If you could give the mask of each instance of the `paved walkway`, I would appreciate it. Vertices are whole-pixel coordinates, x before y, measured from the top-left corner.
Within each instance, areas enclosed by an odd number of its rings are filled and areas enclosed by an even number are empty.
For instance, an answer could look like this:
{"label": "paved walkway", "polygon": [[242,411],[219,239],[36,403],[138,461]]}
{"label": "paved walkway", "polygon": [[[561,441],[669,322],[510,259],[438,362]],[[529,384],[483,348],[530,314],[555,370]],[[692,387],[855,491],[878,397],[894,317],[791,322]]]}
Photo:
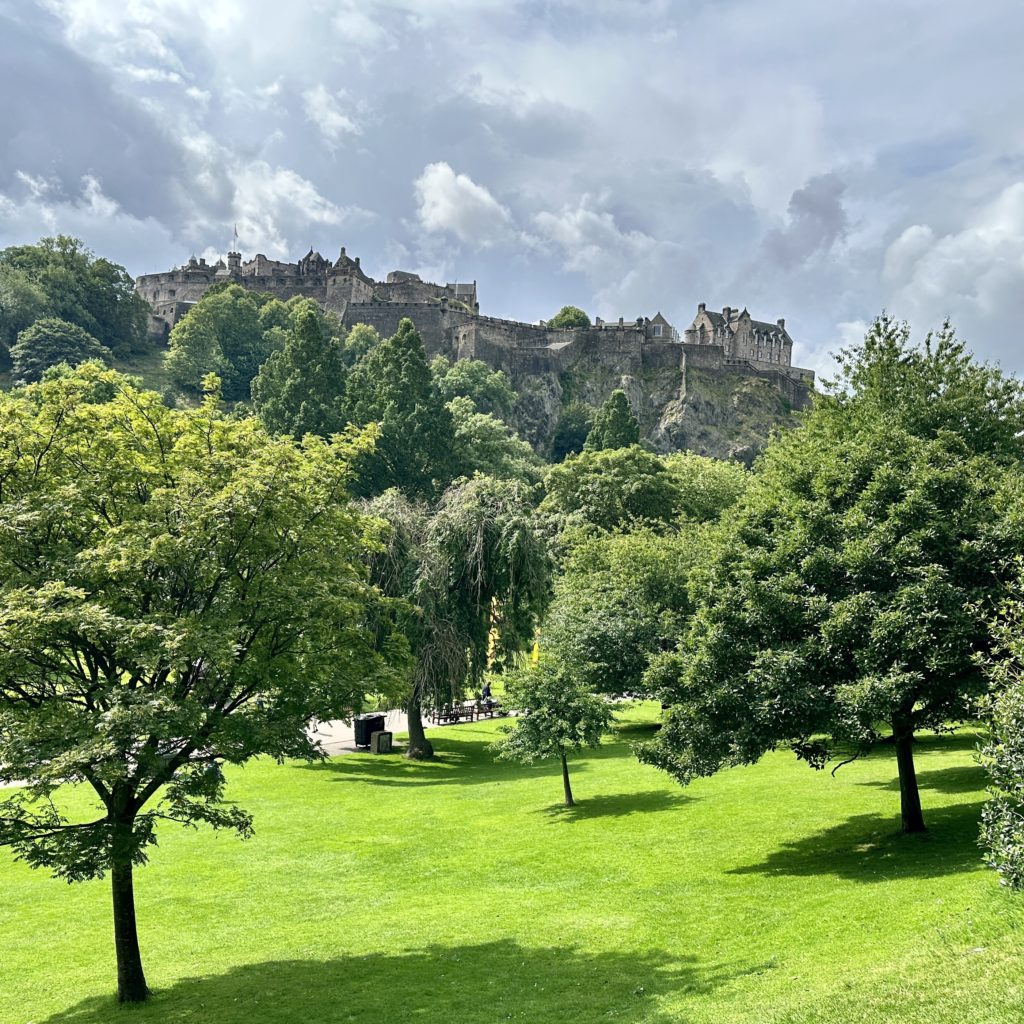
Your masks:
{"label": "paved walkway", "polygon": [[[352,724],[339,720],[320,723],[316,728],[310,731],[310,736],[319,740],[328,755],[333,756],[357,751],[354,741],[354,729]],[[404,711],[393,710],[386,713],[385,729],[395,734],[407,732],[408,724],[407,717]],[[428,727],[432,724],[424,720],[424,728]]]}

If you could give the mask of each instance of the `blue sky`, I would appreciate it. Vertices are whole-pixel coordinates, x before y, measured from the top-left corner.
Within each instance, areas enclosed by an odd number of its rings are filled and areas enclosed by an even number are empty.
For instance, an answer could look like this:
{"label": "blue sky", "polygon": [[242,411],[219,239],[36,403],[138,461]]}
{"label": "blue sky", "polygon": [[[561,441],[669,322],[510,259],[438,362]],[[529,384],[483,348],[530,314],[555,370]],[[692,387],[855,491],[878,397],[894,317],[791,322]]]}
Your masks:
{"label": "blue sky", "polygon": [[530,320],[548,316],[567,301],[607,318],[662,312],[682,328],[698,304],[746,306],[761,320],[786,316],[799,363],[827,371],[830,351],[857,336],[882,308],[910,321],[919,336],[949,315],[975,352],[1024,372],[1020,325],[1024,320],[1024,5],[997,1],[871,0],[829,5],[816,0],[534,0],[309,0],[297,4],[259,0],[0,0],[0,247],[64,230],[138,274],[165,269],[195,254],[223,253],[237,223],[243,253],[295,259],[313,246],[332,258],[342,244],[377,278],[398,267],[438,280],[477,279],[484,313]]}

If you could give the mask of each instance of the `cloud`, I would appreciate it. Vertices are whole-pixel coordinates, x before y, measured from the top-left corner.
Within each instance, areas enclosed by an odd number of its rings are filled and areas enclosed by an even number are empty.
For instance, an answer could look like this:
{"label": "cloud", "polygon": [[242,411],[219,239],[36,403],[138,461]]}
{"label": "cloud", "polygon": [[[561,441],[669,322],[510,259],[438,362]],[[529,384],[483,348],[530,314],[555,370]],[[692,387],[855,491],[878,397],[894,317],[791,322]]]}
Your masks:
{"label": "cloud", "polygon": [[420,224],[426,232],[449,232],[462,242],[478,248],[486,248],[508,237],[513,227],[511,212],[496,199],[487,188],[476,183],[467,174],[458,174],[445,162],[429,163],[413,184],[418,205],[417,216]]}
{"label": "cloud", "polygon": [[885,253],[884,278],[891,310],[921,329],[936,328],[947,315],[976,348],[990,358],[1011,354],[1019,336],[1019,326],[1024,316],[1024,180],[1008,185],[994,200],[980,207],[960,229],[941,234],[926,224],[914,224],[904,230]]}
{"label": "cloud", "polygon": [[358,135],[362,132],[359,124],[344,110],[344,105],[353,106],[344,89],[332,94],[322,83],[305,91],[302,97],[307,117],[315,123],[326,140],[335,145],[345,134]]}
{"label": "cloud", "polygon": [[835,174],[830,173],[813,177],[803,186],[793,192],[788,205],[786,226],[768,231],[764,244],[765,255],[788,269],[804,263],[813,257],[828,253],[845,234],[848,222],[841,200],[847,185]]}

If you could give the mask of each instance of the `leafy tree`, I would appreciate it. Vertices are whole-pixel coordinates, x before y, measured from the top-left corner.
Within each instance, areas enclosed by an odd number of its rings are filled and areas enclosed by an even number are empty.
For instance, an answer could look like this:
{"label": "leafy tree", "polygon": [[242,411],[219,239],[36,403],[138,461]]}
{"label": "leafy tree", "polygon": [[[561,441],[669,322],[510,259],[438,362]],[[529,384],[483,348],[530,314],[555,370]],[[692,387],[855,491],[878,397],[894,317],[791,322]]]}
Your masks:
{"label": "leafy tree", "polygon": [[429,499],[437,496],[457,473],[452,417],[432,378],[422,342],[411,320],[403,318],[395,335],[381,342],[363,355],[350,371],[345,395],[345,411],[351,421],[358,424],[379,423],[376,449],[361,460],[356,487],[361,495],[378,494],[395,486],[411,497]]}
{"label": "leafy tree", "polygon": [[[214,393],[196,410],[172,410],[128,379],[95,364],[0,397],[0,519],[19,528],[0,530],[0,781],[26,780],[24,787],[0,791],[0,841],[26,862],[74,882],[111,874],[119,999],[138,1002],[148,995],[136,930],[132,871],[147,860],[158,818],[252,833],[251,815],[225,800],[224,764],[239,764],[256,755],[311,758],[322,755],[305,731],[311,717],[334,718],[352,711],[377,670],[364,623],[373,595],[365,580],[364,554],[368,525],[346,499],[350,463],[367,442],[356,435],[328,443],[272,438],[256,420],[219,414]],[[59,789],[69,782],[91,787],[98,801],[91,812],[65,811]]]}
{"label": "leafy tree", "polygon": [[347,368],[351,367],[365,355],[380,344],[381,339],[375,328],[362,323],[356,323],[349,331],[343,342],[343,360]]}
{"label": "leafy tree", "polygon": [[1018,890],[1024,888],[1024,682],[1024,580],[1017,579],[993,626],[997,647],[989,667],[993,691],[988,710],[990,737],[982,752],[982,760],[988,772],[991,784],[990,797],[982,812],[982,838],[987,851],[987,862],[999,872],[1006,885]]}
{"label": "leafy tree", "polygon": [[904,831],[924,830],[913,756],[914,734],[964,718],[985,687],[975,657],[989,645],[987,610],[1005,589],[1013,557],[1021,553],[1021,533],[999,527],[1003,473],[1020,458],[1020,388],[993,369],[975,364],[948,330],[914,349],[904,329],[883,318],[872,328],[863,344],[842,354],[844,383],[819,400],[802,428],[772,442],[749,489],[729,518],[730,526],[698,587],[702,600],[679,652],[661,657],[650,669],[651,684],[673,705],[661,733],[641,754],[684,782],[731,764],[750,763],[782,741],[817,768],[823,765],[837,745],[860,756],[880,740],[879,725],[887,724],[896,747]]}
{"label": "leafy tree", "polygon": [[[145,341],[148,308],[146,302],[136,293],[133,280],[123,267],[96,256],[77,239],[61,235],[41,239],[39,244],[15,246],[0,251],[0,281],[6,276],[8,299],[0,298],[0,308],[11,302],[10,290],[16,293],[15,314],[7,323],[7,331],[21,330],[30,324],[24,318],[31,311],[33,320],[43,316],[56,317],[77,325],[112,350],[138,350]],[[25,282],[31,285],[31,294],[25,291]],[[0,313],[0,329],[5,317]]]}
{"label": "leafy tree", "polygon": [[47,368],[63,362],[73,366],[91,360],[107,361],[111,359],[111,352],[94,337],[76,325],[54,317],[47,317],[39,320],[21,332],[11,350],[12,368],[14,379],[20,382],[39,381]]}
{"label": "leafy tree", "polygon": [[586,452],[568,458],[560,465],[552,467],[545,480],[547,494],[540,509],[559,518],[563,525],[588,524],[607,530],[643,521],[665,525],[675,520],[679,499],[678,490],[660,457],[638,446]]}
{"label": "leafy tree", "polygon": [[673,650],[693,610],[688,590],[691,573],[704,555],[707,545],[706,530],[692,527],[667,535],[647,529],[589,537],[569,550],[554,589],[554,600],[542,627],[541,646],[556,662],[572,666],[573,673],[589,690],[612,695],[651,695],[645,675],[653,656]]}
{"label": "leafy tree", "polygon": [[516,394],[504,372],[492,370],[485,362],[473,359],[459,359],[453,363],[440,354],[432,360],[430,366],[439,390],[446,403],[460,397],[471,399],[478,412],[503,417],[509,413],[516,399]]}
{"label": "leafy tree", "polygon": [[562,307],[558,313],[548,321],[548,326],[555,328],[583,328],[591,326],[590,318],[582,309],[569,305]]}
{"label": "leafy tree", "polygon": [[457,465],[465,475],[481,474],[501,478],[514,478],[530,483],[539,483],[543,472],[542,462],[530,445],[520,439],[504,422],[493,415],[478,412],[471,398],[459,397],[448,402],[453,422]]}
{"label": "leafy tree", "polygon": [[556,463],[561,462],[568,456],[582,451],[592,426],[596,410],[590,406],[578,401],[571,401],[562,407],[552,438],[550,446],[551,461]]}
{"label": "leafy tree", "polygon": [[714,521],[740,499],[750,482],[752,475],[742,464],[703,456],[687,451],[665,455],[664,464],[677,490],[679,512],[688,519],[697,522]]}
{"label": "leafy tree", "polygon": [[311,302],[298,313],[295,326],[288,335],[284,348],[271,354],[252,383],[253,407],[268,430],[276,434],[290,434],[296,438],[310,432],[325,438],[342,430],[347,422],[341,409],[345,385],[345,372],[340,343],[325,334],[318,313]]}
{"label": "leafy tree", "polygon": [[14,343],[19,333],[47,314],[47,298],[41,287],[32,281],[28,273],[0,262],[0,349],[6,352]]}
{"label": "leafy tree", "polygon": [[616,388],[597,412],[584,446],[584,451],[594,451],[624,448],[639,444],[640,438],[640,426],[632,411],[624,391]]}
{"label": "leafy tree", "polygon": [[229,287],[206,293],[171,330],[166,365],[171,378],[182,388],[198,394],[202,389],[204,376],[214,372],[223,378],[225,399],[233,401],[250,399],[250,383],[282,337],[279,327],[266,328],[260,317],[262,307],[267,305],[267,297],[251,292],[233,283]]}
{"label": "leafy tree", "polygon": [[561,766],[565,807],[575,806],[570,782],[567,758],[569,753],[589,747],[596,748],[614,720],[611,708],[603,698],[590,692],[574,675],[552,659],[544,658],[537,664],[510,674],[506,679],[505,706],[520,713],[516,723],[503,729],[505,735],[494,746],[499,757],[528,764],[557,756]]}
{"label": "leafy tree", "polygon": [[434,752],[422,728],[422,708],[453,701],[482,678],[489,656],[500,662],[532,643],[538,618],[547,603],[550,567],[547,549],[534,524],[529,490],[517,482],[481,477],[449,489],[435,510],[410,501],[393,489],[370,502],[367,510],[391,526],[384,551],[371,558],[371,577],[387,597],[405,601],[408,612],[400,615],[399,627],[406,635],[414,660],[408,695],[409,758],[430,758]]}

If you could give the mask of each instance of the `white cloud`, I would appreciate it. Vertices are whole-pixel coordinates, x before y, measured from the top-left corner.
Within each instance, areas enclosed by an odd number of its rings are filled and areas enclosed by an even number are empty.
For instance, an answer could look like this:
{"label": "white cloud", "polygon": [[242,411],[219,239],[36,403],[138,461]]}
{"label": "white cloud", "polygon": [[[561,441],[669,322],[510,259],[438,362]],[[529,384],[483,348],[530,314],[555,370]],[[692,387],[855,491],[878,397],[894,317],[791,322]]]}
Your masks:
{"label": "white cloud", "polygon": [[479,248],[485,248],[509,237],[513,227],[511,212],[496,199],[487,188],[473,181],[467,174],[457,174],[446,161],[428,164],[413,184],[418,204],[417,215],[421,226],[428,232],[450,232],[463,242]]}
{"label": "white cloud", "polygon": [[373,215],[355,206],[341,207],[324,197],[314,184],[290,169],[272,166],[263,160],[234,167],[231,179],[235,186],[233,212],[238,228],[240,244],[246,251],[257,250],[279,258],[294,257],[295,231],[324,225],[337,227],[365,220]]}
{"label": "white cloud", "polygon": [[1008,351],[1019,336],[1019,325],[1024,316],[1024,180],[1007,186],[994,200],[979,209],[959,230],[940,235],[927,224],[911,225],[891,244],[885,256],[884,277],[889,293],[889,308],[921,330],[937,327],[947,315],[974,347],[991,357]]}
{"label": "white cloud", "polygon": [[342,136],[348,134],[357,135],[362,132],[359,125],[344,108],[353,106],[351,99],[343,89],[333,94],[321,83],[303,93],[303,103],[308,118],[315,123],[326,140],[332,144],[336,144]]}

